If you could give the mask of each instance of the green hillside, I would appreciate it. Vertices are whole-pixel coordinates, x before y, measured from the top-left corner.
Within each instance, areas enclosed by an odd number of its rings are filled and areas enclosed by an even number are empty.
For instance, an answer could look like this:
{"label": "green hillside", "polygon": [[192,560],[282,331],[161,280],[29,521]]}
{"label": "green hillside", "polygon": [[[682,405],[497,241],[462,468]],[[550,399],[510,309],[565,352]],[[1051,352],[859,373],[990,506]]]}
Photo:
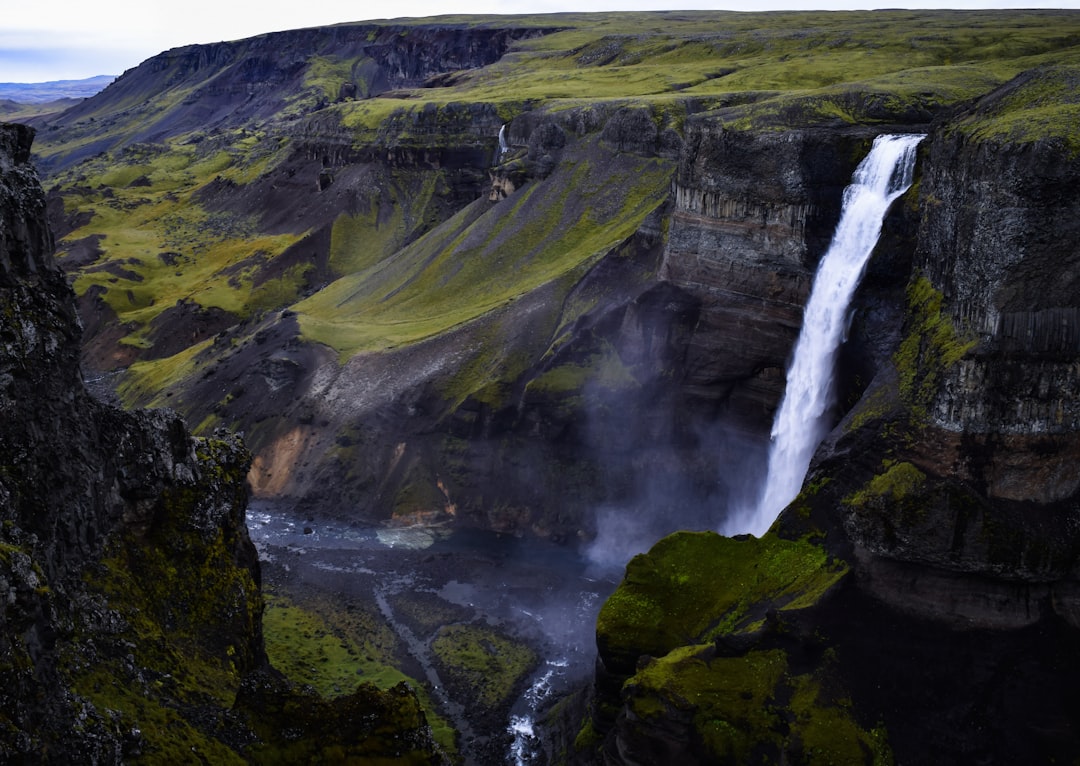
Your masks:
{"label": "green hillside", "polygon": [[[98,295],[122,327],[123,363],[162,355],[154,352],[154,321],[180,301],[228,313],[237,323],[297,302],[305,337],[329,344],[341,355],[413,342],[468,320],[586,263],[631,231],[665,184],[662,166],[595,167],[585,158],[547,183],[525,189],[503,220],[493,222],[448,189],[445,173],[423,161],[382,173],[387,189],[330,209],[271,199],[276,172],[296,173],[295,156],[303,147],[330,140],[345,152],[432,152],[463,144],[494,160],[496,124],[533,112],[588,112],[614,103],[648,105],[658,126],[678,129],[688,113],[716,109],[733,128],[928,120],[937,109],[975,98],[1031,67],[1058,66],[1047,79],[1071,82],[1080,59],[1080,15],[1064,12],[881,12],[854,13],[643,13],[484,18],[452,17],[394,22],[401,38],[439,26],[561,29],[512,43],[508,53],[490,65],[445,73],[416,86],[377,93],[376,65],[366,51],[316,50],[292,67],[294,78],[277,86],[273,113],[222,112],[215,124],[190,129],[174,115],[208,86],[181,71],[135,72],[41,133],[36,148],[73,225],[60,240],[60,257],[74,274],[77,293]],[[1007,104],[970,129],[1017,135],[1075,133],[1075,103],[1056,97],[1040,101],[1035,122],[1028,102]],[[615,174],[603,182],[632,191],[596,221],[594,201],[576,198],[581,180]],[[289,250],[321,230],[332,234],[315,258],[288,258]],[[504,259],[492,258],[494,244],[510,233],[528,246]],[[244,205],[209,204],[208,188],[224,184]],[[291,210],[291,221],[269,215],[270,203]],[[467,105],[489,109],[480,126]],[[629,184],[620,174],[633,173],[643,184]],[[111,148],[76,162],[99,145]],[[147,142],[148,124],[161,130]]]}

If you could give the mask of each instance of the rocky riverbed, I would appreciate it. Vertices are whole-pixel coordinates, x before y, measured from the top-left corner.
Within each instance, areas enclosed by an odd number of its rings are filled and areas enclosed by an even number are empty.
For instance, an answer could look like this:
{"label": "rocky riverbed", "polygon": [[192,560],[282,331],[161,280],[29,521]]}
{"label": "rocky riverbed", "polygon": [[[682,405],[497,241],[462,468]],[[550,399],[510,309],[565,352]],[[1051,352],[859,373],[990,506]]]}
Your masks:
{"label": "rocky riverbed", "polygon": [[595,615],[623,573],[621,567],[594,563],[573,548],[498,534],[438,526],[372,527],[329,522],[266,503],[254,503],[248,512],[248,525],[260,555],[268,606],[264,623],[270,660],[294,680],[312,684],[327,696],[349,692],[348,682],[371,680],[386,686],[405,675],[425,700],[432,723],[445,747],[456,749],[465,764],[542,763],[534,721],[545,707],[591,677],[595,654]]}

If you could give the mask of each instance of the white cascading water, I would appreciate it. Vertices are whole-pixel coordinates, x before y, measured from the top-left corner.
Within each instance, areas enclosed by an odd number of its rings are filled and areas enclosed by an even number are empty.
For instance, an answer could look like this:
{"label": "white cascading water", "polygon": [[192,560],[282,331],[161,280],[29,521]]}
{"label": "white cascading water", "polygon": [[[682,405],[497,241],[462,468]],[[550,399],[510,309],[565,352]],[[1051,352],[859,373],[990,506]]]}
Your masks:
{"label": "white cascading water", "polygon": [[506,126],[504,123],[500,128],[498,135],[498,140],[500,151],[500,156],[510,149],[505,136],[506,130]]}
{"label": "white cascading water", "polygon": [[916,148],[923,135],[885,135],[877,137],[869,154],[857,168],[844,194],[841,216],[829,248],[821,260],[804,313],[803,324],[787,376],[786,390],[773,424],[766,477],[755,507],[732,515],[722,531],[728,535],[747,533],[759,536],[765,533],[783,508],[798,495],[814,452],[833,424],[829,415],[836,400],[833,379],[836,355],[844,338],[850,301],[861,278],[870,255],[879,238],[885,214],[892,202],[912,184]]}

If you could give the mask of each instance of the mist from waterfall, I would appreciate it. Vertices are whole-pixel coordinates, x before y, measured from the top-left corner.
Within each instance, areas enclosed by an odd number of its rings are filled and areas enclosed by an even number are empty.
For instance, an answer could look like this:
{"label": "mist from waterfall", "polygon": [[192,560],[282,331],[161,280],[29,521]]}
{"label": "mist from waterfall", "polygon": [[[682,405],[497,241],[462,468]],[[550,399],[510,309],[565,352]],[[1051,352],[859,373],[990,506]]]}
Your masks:
{"label": "mist from waterfall", "polygon": [[880,234],[886,212],[893,201],[911,186],[917,147],[924,135],[882,135],[876,139],[870,152],[857,168],[844,194],[841,215],[830,246],[822,258],[804,311],[803,324],[788,371],[786,389],[772,427],[766,475],[755,504],[741,511],[733,510],[721,531],[729,535],[748,533],[759,536],[765,533],[785,506],[797,496],[816,448],[834,424],[833,408],[836,400],[834,373],[837,353],[846,333],[849,305]]}

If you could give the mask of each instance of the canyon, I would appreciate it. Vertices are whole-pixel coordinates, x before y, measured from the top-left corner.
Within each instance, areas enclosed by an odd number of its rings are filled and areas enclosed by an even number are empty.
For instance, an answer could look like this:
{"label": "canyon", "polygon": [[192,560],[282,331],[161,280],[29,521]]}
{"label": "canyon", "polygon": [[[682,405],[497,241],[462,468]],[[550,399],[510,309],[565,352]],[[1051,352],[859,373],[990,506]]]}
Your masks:
{"label": "canyon", "polygon": [[[270,671],[262,639],[259,564],[242,521],[245,489],[313,526],[355,523],[386,530],[470,530],[622,557],[626,574],[598,614],[596,675],[538,722],[550,763],[1013,762],[1075,758],[1077,593],[1077,302],[1078,214],[1076,13],[886,12],[859,14],[582,14],[345,25],[165,51],[69,111],[37,121],[36,161],[49,193],[32,190],[28,133],[11,129],[15,196],[2,263],[20,307],[35,295],[51,307],[5,314],[7,386],[36,371],[5,410],[19,423],[15,402],[45,396],[23,441],[61,446],[72,453],[33,458],[13,435],[4,457],[5,563],[23,622],[3,635],[35,683],[45,684],[67,722],[81,695],[119,715],[92,719],[107,752],[126,756],[115,729],[145,715],[106,697],[110,675],[165,673],[166,659],[118,648],[188,631],[221,608],[234,617],[219,636],[184,647],[225,674],[204,681],[236,690],[227,716],[246,716],[248,744],[224,740],[207,713],[192,729],[249,760],[269,759],[274,724],[297,705],[338,722],[371,704],[406,728],[415,759],[462,758],[436,745],[415,692],[365,688],[332,702],[303,698]],[[921,133],[913,185],[891,206],[853,304],[838,361],[835,416],[795,500],[758,536],[715,534],[757,486],[812,279],[840,218],[843,189],[879,134]],[[240,606],[191,600],[179,618],[163,594],[130,590],[123,571],[171,565],[145,552],[182,524],[181,543],[161,554],[191,563],[208,545]],[[79,630],[55,619],[90,621],[86,598],[99,610],[148,609],[161,624],[115,627],[97,650],[70,649]],[[30,691],[25,685],[2,708],[17,731],[3,746],[25,754],[58,736],[28,713],[9,713]],[[83,340],[52,256],[52,230],[82,316]],[[28,500],[59,465],[70,495]],[[388,610],[431,608],[434,598],[396,596]],[[89,650],[111,657],[109,671],[85,678]],[[205,586],[206,573],[178,569],[181,590]],[[98,560],[99,591],[75,575]],[[170,410],[112,410],[98,399]],[[499,762],[500,755],[465,749],[465,760]]]}

